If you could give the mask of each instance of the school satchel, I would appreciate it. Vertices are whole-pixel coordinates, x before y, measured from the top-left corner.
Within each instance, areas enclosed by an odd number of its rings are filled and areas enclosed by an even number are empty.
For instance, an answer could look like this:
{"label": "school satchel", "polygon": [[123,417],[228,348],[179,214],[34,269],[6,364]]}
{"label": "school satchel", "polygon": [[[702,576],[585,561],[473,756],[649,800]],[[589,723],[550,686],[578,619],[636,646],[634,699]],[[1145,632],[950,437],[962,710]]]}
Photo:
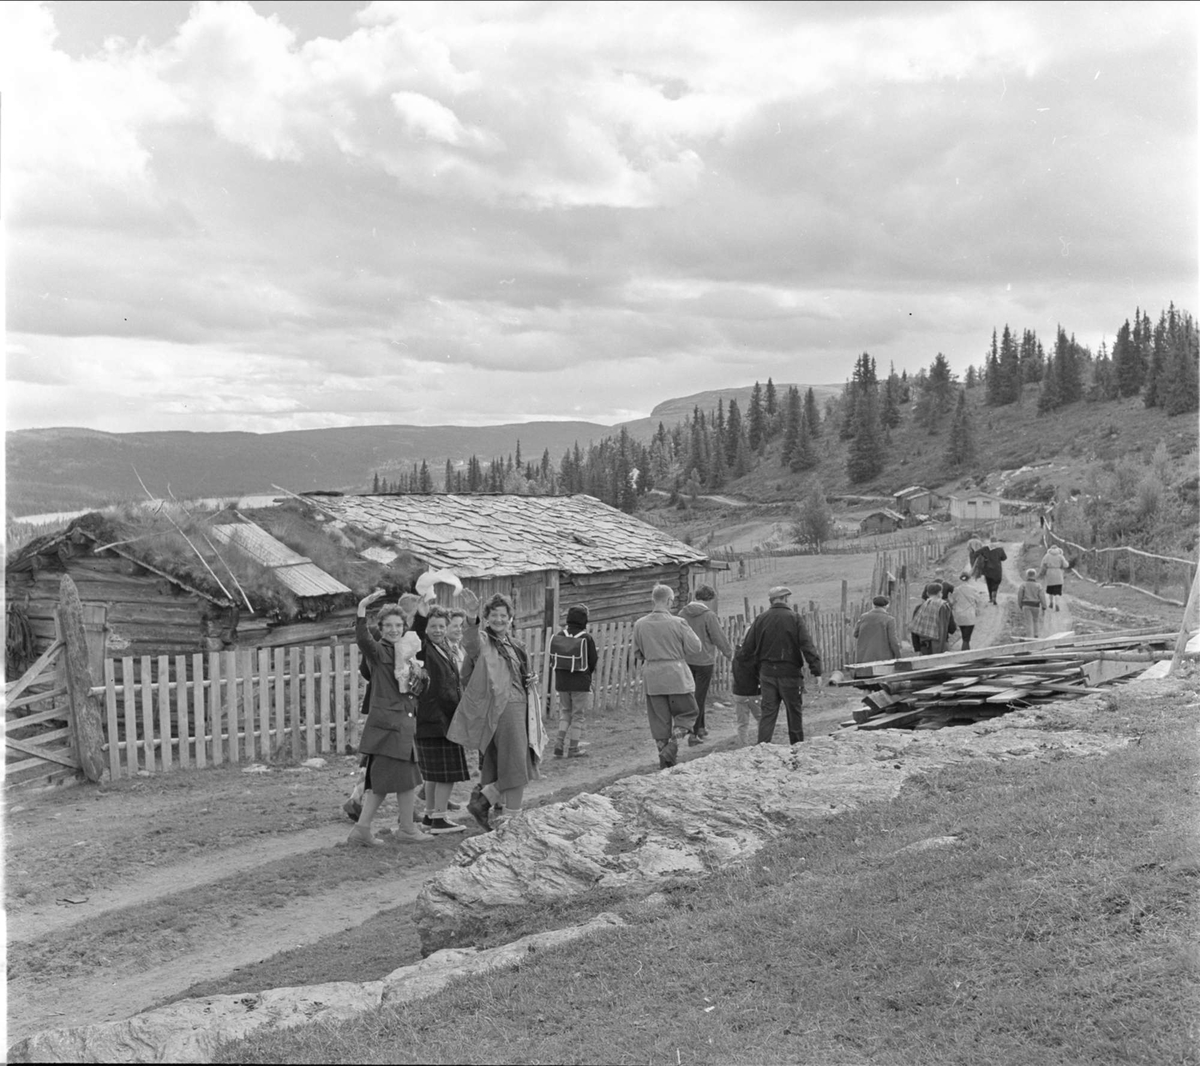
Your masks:
{"label": "school satchel", "polygon": [[565,629],[552,637],[550,644],[550,665],[553,670],[571,672],[586,672],[588,668],[587,655],[586,629],[574,635],[568,634]]}

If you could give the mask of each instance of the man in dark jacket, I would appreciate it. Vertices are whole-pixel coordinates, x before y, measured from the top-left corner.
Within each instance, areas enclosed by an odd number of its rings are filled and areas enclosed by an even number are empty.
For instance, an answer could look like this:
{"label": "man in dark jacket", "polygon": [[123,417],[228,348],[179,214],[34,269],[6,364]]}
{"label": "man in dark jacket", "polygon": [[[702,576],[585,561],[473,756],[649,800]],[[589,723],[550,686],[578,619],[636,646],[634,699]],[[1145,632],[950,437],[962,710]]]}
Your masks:
{"label": "man in dark jacket", "polygon": [[986,583],[990,605],[998,606],[996,596],[1003,579],[1003,562],[1007,560],[1007,555],[1003,547],[998,542],[994,535],[989,538],[988,544],[980,549],[976,560],[975,573],[982,574]]}
{"label": "man in dark jacket", "polygon": [[699,744],[708,734],[705,724],[705,703],[715,666],[717,649],[728,658],[732,658],[733,650],[721,626],[713,607],[716,597],[716,591],[709,585],[701,585],[696,588],[692,600],[678,612],[700,639],[702,646],[701,652],[687,655],[686,661],[695,681],[695,695],[698,708],[698,714],[693,733],[689,737],[689,744]]}
{"label": "man in dark jacket", "polygon": [[791,589],[778,585],[768,591],[769,609],[755,618],[748,629],[738,653],[743,660],[757,665],[762,696],[758,743],[769,743],[772,739],[781,700],[786,706],[789,740],[793,744],[803,741],[802,710],[802,665],[806,661],[812,674],[818,680],[822,673],[822,661],[804,622],[789,606]]}

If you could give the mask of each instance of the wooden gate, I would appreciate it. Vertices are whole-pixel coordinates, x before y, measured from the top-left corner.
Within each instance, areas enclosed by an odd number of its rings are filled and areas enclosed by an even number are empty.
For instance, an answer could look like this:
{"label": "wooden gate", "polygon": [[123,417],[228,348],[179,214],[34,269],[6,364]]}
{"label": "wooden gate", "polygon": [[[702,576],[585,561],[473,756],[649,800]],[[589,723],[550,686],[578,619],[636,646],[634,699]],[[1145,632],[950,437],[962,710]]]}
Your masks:
{"label": "wooden gate", "polygon": [[103,772],[103,732],[97,697],[92,692],[85,613],[72,579],[64,574],[60,586],[60,601],[56,616],[57,639],[19,679],[5,685],[5,786],[43,786],[74,782],[82,778],[98,782]]}

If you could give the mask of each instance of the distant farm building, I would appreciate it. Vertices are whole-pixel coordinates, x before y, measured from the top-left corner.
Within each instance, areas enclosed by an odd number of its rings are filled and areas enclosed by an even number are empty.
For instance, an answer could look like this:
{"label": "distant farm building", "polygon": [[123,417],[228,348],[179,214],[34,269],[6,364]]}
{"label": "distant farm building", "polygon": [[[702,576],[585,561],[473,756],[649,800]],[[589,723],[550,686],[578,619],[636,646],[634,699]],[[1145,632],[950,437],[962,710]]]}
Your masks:
{"label": "distant farm building", "polygon": [[311,496],[313,504],[338,520],[337,525],[371,535],[435,569],[450,568],[482,601],[497,592],[510,596],[515,604],[517,627],[559,625],[570,603],[587,603],[593,623],[638,617],[649,609],[651,587],[658,582],[671,586],[681,602],[689,594],[691,570],[708,565],[708,556],[661,531],[588,495],[536,496],[505,494],[450,495],[410,495]]}
{"label": "distant farm building", "polygon": [[894,494],[893,498],[895,502],[893,510],[903,515],[930,515],[939,507],[940,499],[937,494],[921,486],[911,486]]}
{"label": "distant farm building", "polygon": [[859,528],[861,534],[870,534],[894,532],[905,524],[905,516],[893,510],[885,508],[871,513],[861,520]]}
{"label": "distant farm building", "polygon": [[986,493],[958,494],[949,495],[949,508],[951,521],[969,524],[997,520],[1001,517],[1001,498]]}

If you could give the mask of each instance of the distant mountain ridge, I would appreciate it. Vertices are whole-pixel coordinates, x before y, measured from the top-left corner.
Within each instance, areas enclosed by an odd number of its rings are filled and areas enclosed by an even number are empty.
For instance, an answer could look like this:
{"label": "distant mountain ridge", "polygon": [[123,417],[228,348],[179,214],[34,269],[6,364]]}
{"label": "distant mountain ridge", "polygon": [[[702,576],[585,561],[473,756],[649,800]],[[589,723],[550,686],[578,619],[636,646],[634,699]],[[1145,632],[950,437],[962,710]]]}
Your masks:
{"label": "distant mountain ridge", "polygon": [[[365,491],[376,472],[389,479],[427,460],[436,485],[440,485],[446,459],[461,463],[474,454],[485,464],[492,458],[513,454],[519,441],[524,461],[538,461],[547,447],[554,465],[577,441],[581,448],[626,429],[635,439],[648,439],[662,420],[668,427],[690,416],[695,405],[706,411],[735,398],[744,410],[749,401],[751,386],[698,393],[661,402],[648,417],[612,426],[584,421],[542,421],[477,427],[400,425],[332,428],[261,434],[242,432],[205,433],[184,431],[110,433],[84,428],[45,428],[11,431],[6,434],[6,512],[11,516],[74,510],[145,497],[137,475],[157,497],[171,493],[180,498],[235,496],[268,491],[276,484],[295,492],[318,490]],[[813,386],[821,403],[825,395],[840,392],[840,386]],[[787,385],[777,385],[781,399]]]}

